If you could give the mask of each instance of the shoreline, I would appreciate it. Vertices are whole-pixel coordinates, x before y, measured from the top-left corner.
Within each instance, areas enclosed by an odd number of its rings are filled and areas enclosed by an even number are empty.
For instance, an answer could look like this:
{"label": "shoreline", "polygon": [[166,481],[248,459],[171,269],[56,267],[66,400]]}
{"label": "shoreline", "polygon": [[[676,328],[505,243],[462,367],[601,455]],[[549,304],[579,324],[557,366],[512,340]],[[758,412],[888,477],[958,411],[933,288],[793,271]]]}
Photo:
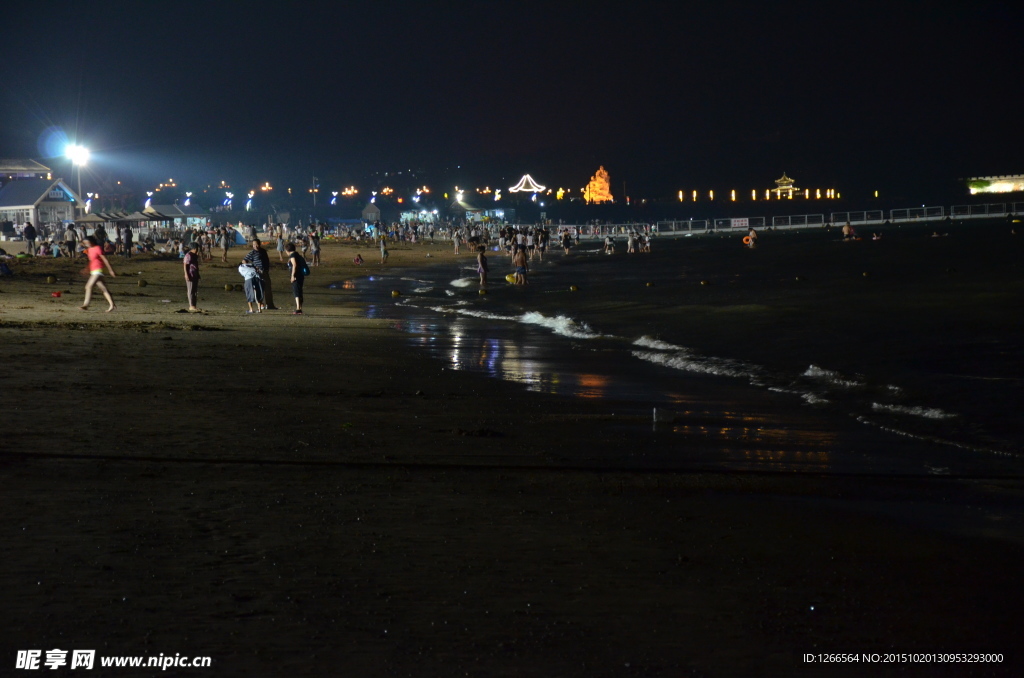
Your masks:
{"label": "shoreline", "polygon": [[[12,556],[3,560],[6,654],[29,648],[93,648],[106,655],[184,654],[213,657],[212,675],[319,675],[342,668],[353,675],[681,675],[834,675],[834,668],[805,665],[803,652],[1002,652],[1006,662],[975,666],[981,675],[1016,675],[1022,663],[1014,653],[1022,592],[1016,565],[1024,551],[1014,520],[1024,488],[1021,480],[785,475],[566,468],[566,449],[585,448],[583,457],[605,464],[634,445],[628,430],[612,427],[615,404],[538,393],[413,356],[389,321],[364,318],[349,302],[326,304],[327,294],[307,286],[308,315],[244,316],[244,296],[215,286],[242,280],[232,265],[203,267],[199,315],[169,311],[186,307],[180,260],[123,265],[114,267],[145,274],[111,279],[118,312],[76,311],[82,284],[49,286],[41,269],[0,284],[0,327],[9,375],[1,399],[4,541]],[[318,284],[373,270],[345,264],[346,248],[327,246],[327,265],[312,271]],[[880,674],[959,675],[961,667],[929,665],[878,668]],[[424,251],[397,249],[391,260],[420,264]],[[278,305],[286,288],[275,268]],[[73,290],[59,299],[48,296],[56,288]],[[434,264],[455,260],[437,251]]]}

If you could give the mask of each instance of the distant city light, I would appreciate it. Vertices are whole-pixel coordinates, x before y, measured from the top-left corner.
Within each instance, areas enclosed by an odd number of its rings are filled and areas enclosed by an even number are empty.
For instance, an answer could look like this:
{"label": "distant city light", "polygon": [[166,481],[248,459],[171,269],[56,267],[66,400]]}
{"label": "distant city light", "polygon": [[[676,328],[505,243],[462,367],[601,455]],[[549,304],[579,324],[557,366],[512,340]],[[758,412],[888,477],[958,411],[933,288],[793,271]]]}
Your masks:
{"label": "distant city light", "polygon": [[698,198],[698,191],[694,190],[692,193],[692,200],[696,202]]}
{"label": "distant city light", "polygon": [[736,199],[736,192],[734,188],[732,191],[731,189],[731,201],[735,201]]}

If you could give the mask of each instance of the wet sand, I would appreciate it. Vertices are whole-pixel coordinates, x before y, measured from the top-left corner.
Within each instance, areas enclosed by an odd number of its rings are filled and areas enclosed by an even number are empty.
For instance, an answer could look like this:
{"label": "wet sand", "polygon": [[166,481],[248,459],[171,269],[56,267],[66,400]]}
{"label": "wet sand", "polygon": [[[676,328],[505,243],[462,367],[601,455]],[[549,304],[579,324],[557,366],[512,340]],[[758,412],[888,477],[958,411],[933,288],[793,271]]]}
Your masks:
{"label": "wet sand", "polygon": [[[180,260],[111,259],[120,276],[109,280],[119,310],[105,315],[101,298],[81,313],[82,262],[18,262],[15,279],[0,280],[0,324],[6,376],[0,401],[3,501],[4,655],[11,664],[18,649],[96,649],[99,655],[201,655],[213,657],[213,670],[167,670],[166,675],[456,675],[665,676],[692,675],[1018,675],[1022,536],[1000,528],[1005,512],[1021,508],[1021,479],[834,477],[813,474],[659,473],[617,469],[609,460],[634,452],[629,430],[616,421],[613,404],[534,393],[416,357],[385,321],[369,320],[320,285],[380,269],[378,264],[351,265],[354,248],[328,243],[323,266],[307,281],[305,317],[279,311],[246,317],[243,294],[222,288],[242,281],[235,268],[246,248],[231,250],[231,264],[203,264],[199,314],[186,313]],[[1004,664],[828,666],[803,663],[803,653],[1003,652]],[[394,245],[388,267],[451,259],[449,246]],[[286,271],[274,272],[276,305],[287,307]],[[113,668],[109,675],[150,675]]]}

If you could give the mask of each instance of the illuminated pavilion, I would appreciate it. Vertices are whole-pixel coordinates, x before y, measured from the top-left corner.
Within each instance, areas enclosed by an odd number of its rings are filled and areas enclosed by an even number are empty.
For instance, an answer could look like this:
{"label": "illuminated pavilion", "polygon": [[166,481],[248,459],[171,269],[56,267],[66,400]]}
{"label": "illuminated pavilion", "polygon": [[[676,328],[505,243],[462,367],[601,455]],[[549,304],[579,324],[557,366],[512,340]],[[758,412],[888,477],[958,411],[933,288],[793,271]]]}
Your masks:
{"label": "illuminated pavilion", "polygon": [[785,194],[790,198],[792,198],[794,193],[798,193],[801,189],[794,186],[795,181],[787,176],[784,172],[781,178],[775,180],[776,188],[770,190],[775,193],[777,198],[781,198]]}

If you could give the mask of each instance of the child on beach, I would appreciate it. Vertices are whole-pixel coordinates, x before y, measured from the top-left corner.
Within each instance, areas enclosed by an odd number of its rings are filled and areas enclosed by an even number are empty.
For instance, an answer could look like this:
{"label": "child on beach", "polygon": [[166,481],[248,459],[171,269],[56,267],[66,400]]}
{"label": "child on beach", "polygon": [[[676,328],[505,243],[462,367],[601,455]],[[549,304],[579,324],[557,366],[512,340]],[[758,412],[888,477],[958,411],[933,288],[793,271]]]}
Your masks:
{"label": "child on beach", "polygon": [[113,311],[115,307],[112,297],[102,280],[104,268],[105,267],[111,277],[117,277],[94,236],[88,236],[83,240],[87,246],[86,252],[89,262],[88,268],[90,273],[85,289],[85,295],[81,310],[87,310],[91,300],[93,287],[98,287],[109,305],[107,312]]}
{"label": "child on beach", "polygon": [[487,274],[489,269],[484,249],[481,249],[477,258],[477,265],[478,263],[477,271],[480,277],[480,286],[485,286],[487,281]]}

